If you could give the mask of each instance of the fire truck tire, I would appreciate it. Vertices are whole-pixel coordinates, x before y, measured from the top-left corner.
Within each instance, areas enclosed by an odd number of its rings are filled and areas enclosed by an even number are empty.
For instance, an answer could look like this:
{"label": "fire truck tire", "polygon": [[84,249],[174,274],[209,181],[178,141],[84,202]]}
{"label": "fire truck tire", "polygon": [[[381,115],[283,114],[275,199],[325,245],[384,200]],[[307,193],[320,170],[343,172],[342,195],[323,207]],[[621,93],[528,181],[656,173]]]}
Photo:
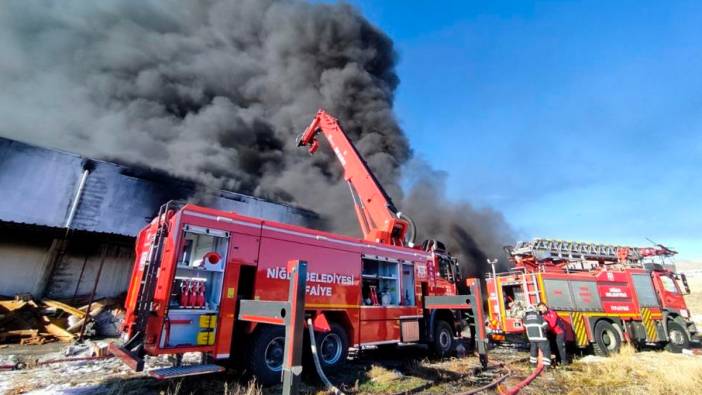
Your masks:
{"label": "fire truck tire", "polygon": [[439,357],[446,357],[452,353],[454,346],[454,342],[453,331],[450,325],[445,321],[441,320],[437,320],[434,327],[434,334],[432,346],[432,350],[435,355]]}
{"label": "fire truck tire", "polygon": [[666,350],[675,353],[681,353],[683,349],[690,348],[690,340],[686,332],[684,327],[679,323],[674,321],[668,321],[668,328],[669,340],[666,346]]}
{"label": "fire truck tire", "polygon": [[346,361],[348,353],[348,337],[345,330],[341,325],[334,323],[330,323],[330,327],[331,331],[324,333],[315,333],[315,339],[317,343],[317,348],[321,365],[323,369],[339,366]]}
{"label": "fire truck tire", "polygon": [[262,385],[272,385],[280,383],[283,359],[285,340],[285,331],[283,326],[273,326],[265,325],[260,327],[254,336],[251,346],[251,350],[249,362],[249,367],[250,371]]}
{"label": "fire truck tire", "polygon": [[607,356],[619,352],[622,342],[622,340],[618,332],[610,322],[603,320],[597,322],[594,328],[594,337],[593,350],[596,356]]}

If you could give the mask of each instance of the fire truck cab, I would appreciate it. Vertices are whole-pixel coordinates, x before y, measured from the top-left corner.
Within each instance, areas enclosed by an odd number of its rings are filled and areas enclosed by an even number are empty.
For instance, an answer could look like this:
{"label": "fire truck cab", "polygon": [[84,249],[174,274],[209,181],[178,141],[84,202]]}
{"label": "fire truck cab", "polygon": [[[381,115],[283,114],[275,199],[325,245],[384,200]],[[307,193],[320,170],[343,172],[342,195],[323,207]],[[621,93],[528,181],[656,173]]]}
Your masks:
{"label": "fire truck cab", "polygon": [[670,256],[676,253],[664,247],[653,249],[570,242],[556,240],[536,239],[529,242],[522,242],[508,251],[515,267],[509,272],[487,274],[489,332],[494,340],[504,340],[506,336],[523,334],[522,316],[527,306],[544,302],[560,316],[566,324],[566,339],[581,348],[591,347],[597,355],[606,355],[618,351],[623,341],[629,341],[638,347],[646,345],[664,345],[671,351],[678,352],[689,347],[690,340],[698,331],[691,319],[683,295],[690,292],[684,275],[677,274],[650,258]]}

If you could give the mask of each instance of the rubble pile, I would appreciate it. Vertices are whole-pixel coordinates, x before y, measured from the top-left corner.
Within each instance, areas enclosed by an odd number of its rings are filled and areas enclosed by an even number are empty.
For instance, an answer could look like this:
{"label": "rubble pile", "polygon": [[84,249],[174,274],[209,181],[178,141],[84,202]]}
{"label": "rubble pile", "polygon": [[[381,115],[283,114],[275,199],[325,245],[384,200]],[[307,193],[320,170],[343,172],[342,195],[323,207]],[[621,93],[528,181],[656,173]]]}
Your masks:
{"label": "rubble pile", "polygon": [[124,316],[124,312],[118,299],[100,299],[92,303],[77,307],[62,301],[46,299],[36,301],[29,295],[17,295],[12,299],[8,298],[0,299],[0,344],[18,343],[24,345],[34,345],[57,341],[68,342],[74,341],[83,330],[83,337],[89,338],[94,336],[109,337],[119,336],[119,328]]}

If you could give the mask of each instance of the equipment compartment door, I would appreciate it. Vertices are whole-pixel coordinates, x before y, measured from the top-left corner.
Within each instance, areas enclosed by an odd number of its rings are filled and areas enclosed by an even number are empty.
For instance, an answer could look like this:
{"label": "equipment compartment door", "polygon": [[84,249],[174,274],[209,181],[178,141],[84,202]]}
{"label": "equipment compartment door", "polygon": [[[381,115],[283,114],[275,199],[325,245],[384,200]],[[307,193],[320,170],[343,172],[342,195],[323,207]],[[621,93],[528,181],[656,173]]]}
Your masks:
{"label": "equipment compartment door", "polygon": [[415,305],[414,284],[414,272],[411,265],[406,265],[396,260],[380,257],[365,256],[362,261],[362,292],[363,304],[360,310],[360,343],[368,345],[397,342],[401,341],[400,319],[410,317],[417,319],[417,309]]}
{"label": "equipment compartment door", "polygon": [[227,257],[230,233],[222,230],[188,224],[183,226],[183,230],[180,252],[177,258],[176,272],[172,283],[168,305],[168,314],[164,322],[161,339],[161,348],[184,347],[202,347],[214,345],[223,286],[223,274]]}

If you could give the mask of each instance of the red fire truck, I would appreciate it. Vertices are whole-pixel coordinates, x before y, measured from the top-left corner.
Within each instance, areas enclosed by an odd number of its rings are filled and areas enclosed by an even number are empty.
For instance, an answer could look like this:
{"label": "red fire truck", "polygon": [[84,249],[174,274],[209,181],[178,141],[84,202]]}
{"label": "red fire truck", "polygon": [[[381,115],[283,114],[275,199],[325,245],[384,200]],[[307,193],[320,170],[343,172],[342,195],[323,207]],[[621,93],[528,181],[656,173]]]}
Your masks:
{"label": "red fire truck", "polygon": [[[237,320],[237,310],[241,300],[279,301],[287,299],[288,287],[286,263],[292,259],[307,260],[305,311],[315,322],[316,337],[322,367],[336,366],[346,359],[348,348],[400,343],[427,343],[440,355],[448,354],[470,322],[479,322],[472,332],[484,335],[482,308],[473,309],[469,301],[474,296],[474,306],[483,306],[477,281],[461,279],[456,260],[448,254],[442,243],[432,240],[413,246],[413,224],[396,209],[336,120],[321,110],[299,140],[299,146],[309,146],[311,154],[319,147],[316,138],[320,131],[326,137],[344,170],[364,238],[359,239],[188,204],[166,203],[155,219],[138,234],[136,257],[126,302],[123,343],[114,352],[136,370],[143,369],[144,355],[170,354],[177,365],[184,352],[200,352],[214,362],[232,359],[243,360],[262,383],[280,382],[285,330],[280,326]],[[179,376],[212,371],[208,365],[179,368]],[[485,353],[485,339],[477,342],[478,352]]]}
{"label": "red fire truck", "polygon": [[544,302],[566,322],[566,340],[582,348],[591,347],[597,355],[606,355],[618,351],[623,341],[629,341],[638,347],[646,345],[666,345],[669,350],[678,352],[689,346],[690,339],[697,331],[685,303],[678,281],[682,282],[685,293],[690,293],[684,274],[677,274],[652,258],[672,257],[676,252],[661,245],[654,248],[641,248],[540,239],[519,243],[508,252],[514,264],[513,270],[502,273],[491,273],[487,279],[489,330],[492,339],[501,340],[510,335],[521,335],[524,331],[521,318],[525,307]]}

